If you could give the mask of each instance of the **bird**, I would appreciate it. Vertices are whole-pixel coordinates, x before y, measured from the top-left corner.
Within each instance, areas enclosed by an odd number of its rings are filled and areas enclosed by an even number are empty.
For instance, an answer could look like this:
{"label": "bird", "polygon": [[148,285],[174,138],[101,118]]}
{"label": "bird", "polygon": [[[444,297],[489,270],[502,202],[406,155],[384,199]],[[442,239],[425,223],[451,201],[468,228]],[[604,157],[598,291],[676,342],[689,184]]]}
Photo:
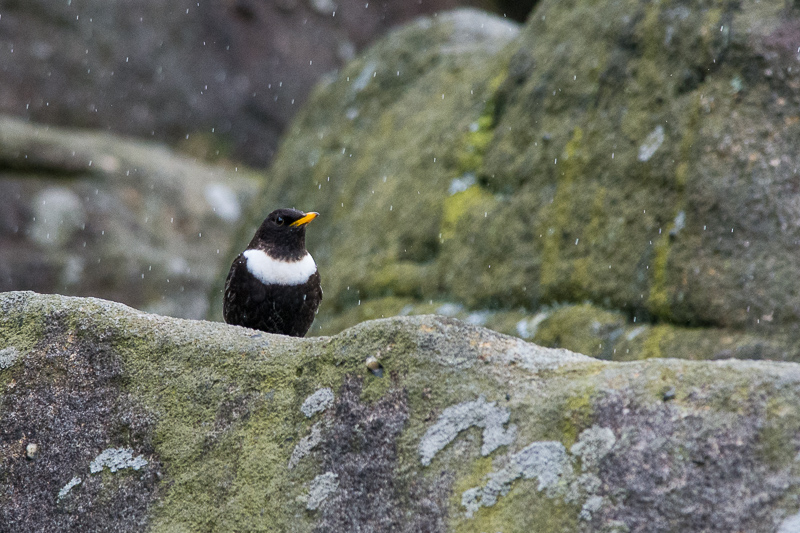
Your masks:
{"label": "bird", "polygon": [[313,322],[323,296],[320,277],[315,261],[305,247],[306,225],[320,215],[316,212],[304,212],[294,209],[281,208],[271,212],[259,227],[246,249],[234,259],[227,277],[224,291],[223,316],[226,323],[268,332],[298,337],[304,337]]}

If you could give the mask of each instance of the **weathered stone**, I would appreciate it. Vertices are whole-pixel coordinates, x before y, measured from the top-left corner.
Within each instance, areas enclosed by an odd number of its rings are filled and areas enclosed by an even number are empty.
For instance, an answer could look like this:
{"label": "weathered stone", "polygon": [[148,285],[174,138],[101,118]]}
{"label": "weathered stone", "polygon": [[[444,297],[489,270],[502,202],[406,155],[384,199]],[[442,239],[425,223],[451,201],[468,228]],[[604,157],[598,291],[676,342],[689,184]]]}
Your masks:
{"label": "weathered stone", "polygon": [[[564,532],[793,531],[798,521],[800,405],[800,365],[793,363],[659,359],[622,363],[601,361],[562,350],[547,349],[449,318],[432,316],[402,317],[363,323],[336,336],[301,339],[260,333],[240,327],[148,315],[119,304],[99,300],[14,292],[0,294],[0,350],[20,354],[0,374],[0,522],[14,532],[81,530],[136,531],[213,530],[345,531],[559,531]],[[307,418],[307,399],[333,392],[332,405]],[[386,375],[379,379],[363,366],[366,357],[379,351]],[[489,425],[510,438],[485,450]],[[439,445],[427,445],[445,425],[453,428]],[[33,442],[39,447],[37,457],[28,460],[25,449]],[[664,386],[674,388],[674,398],[664,402]]]}
{"label": "weathered stone", "polygon": [[317,391],[306,399],[301,407],[301,410],[307,418],[311,418],[315,414],[323,411],[329,407],[333,402],[334,398],[334,394],[332,390],[328,388],[322,388]]}
{"label": "weathered stone", "polygon": [[[504,72],[503,50],[519,33],[519,24],[474,10],[461,10],[415,21],[390,35],[347,66],[336,79],[322,84],[294,123],[261,196],[271,205],[292,205],[321,212],[325,222],[308,233],[308,247],[321,264],[325,293],[325,310],[321,311],[320,324],[366,300],[388,295],[400,298],[420,298],[438,293],[440,283],[435,260],[439,256],[441,205],[448,197],[446,191],[454,177],[452,167],[460,152],[454,149],[487,106],[485,100],[502,80]],[[219,302],[212,305],[212,317],[219,317]],[[245,246],[244,238],[235,247]]]}
{"label": "weathered stone", "polygon": [[[418,22],[387,36],[318,88],[290,131],[262,197],[321,212],[325,223],[309,234],[308,243],[321,269],[326,298],[312,332],[328,334],[368,318],[434,311],[444,305],[461,306],[457,316],[554,346],[565,346],[608,358],[649,357],[667,353],[682,357],[792,358],[800,335],[800,221],[797,183],[800,86],[796,37],[800,35],[800,12],[795,4],[777,0],[757,2],[546,1],[540,2],[521,32],[489,16],[461,12]],[[589,314],[599,317],[577,330],[569,325]]]}
{"label": "weathered stone", "polygon": [[[202,318],[208,311],[207,297],[220,269],[231,260],[226,254],[232,235],[236,232],[261,177],[244,169],[207,165],[187,157],[175,155],[162,146],[122,139],[106,133],[89,133],[24,123],[18,120],[0,117],[0,290],[25,289],[66,294],[103,296],[146,310],[187,318]],[[0,367],[7,357],[0,353]]]}
{"label": "weathered stone", "polygon": [[[90,127],[167,142],[208,158],[232,157],[262,166],[271,160],[283,131],[308,95],[314,84],[388,29],[417,16],[468,4],[501,11],[508,0],[372,0],[257,0],[176,0],[168,2],[153,0],[105,1],[3,0],[0,4],[0,112],[31,120],[71,127]],[[509,15],[524,17],[534,0],[515,1]]]}

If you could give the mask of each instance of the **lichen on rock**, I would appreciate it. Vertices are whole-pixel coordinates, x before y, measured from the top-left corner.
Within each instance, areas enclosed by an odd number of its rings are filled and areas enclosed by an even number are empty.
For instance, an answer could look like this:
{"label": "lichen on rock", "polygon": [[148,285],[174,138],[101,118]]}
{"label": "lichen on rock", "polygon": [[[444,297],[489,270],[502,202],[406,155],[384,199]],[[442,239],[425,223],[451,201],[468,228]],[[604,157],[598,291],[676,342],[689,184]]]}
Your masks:
{"label": "lichen on rock", "polygon": [[90,473],[94,474],[100,472],[106,467],[112,474],[120,470],[130,468],[134,470],[138,470],[148,464],[148,461],[141,455],[133,457],[133,450],[126,448],[109,448],[104,450],[90,463],[89,468]]}
{"label": "lichen on rock", "polygon": [[314,414],[325,410],[334,402],[334,392],[329,388],[323,388],[318,390],[304,401],[300,409],[307,418],[311,418]]}
{"label": "lichen on rock", "polygon": [[[618,360],[671,355],[697,358],[796,358],[800,293],[791,281],[800,276],[800,264],[792,251],[800,235],[795,219],[798,192],[792,188],[800,123],[787,115],[788,103],[800,97],[795,62],[798,7],[776,0],[755,3],[603,2],[543,0],[523,28],[506,25],[468,11],[404,27],[366,51],[315,93],[287,136],[261,197],[294,205],[312,205],[329,216],[326,227],[309,234],[309,244],[326,279],[326,300],[311,334],[333,334],[362,320],[408,313],[430,313],[446,302],[463,306],[462,319],[470,315],[503,332],[525,336],[534,317],[557,309],[529,340]],[[571,327],[575,317],[590,306],[596,318],[578,329]],[[618,333],[642,326],[647,334],[629,344]]]}
{"label": "lichen on rock", "polygon": [[516,436],[516,425],[511,425],[507,428],[502,427],[508,422],[510,415],[508,410],[496,406],[496,402],[487,402],[484,396],[480,396],[477,400],[448,407],[443,410],[436,423],[428,429],[419,444],[419,453],[421,463],[426,466],[430,464],[435,455],[457,437],[459,433],[473,426],[482,428],[482,437],[481,454],[487,456],[499,447],[511,444]]}
{"label": "lichen on rock", "polygon": [[11,367],[19,357],[19,352],[15,347],[11,346],[0,350],[0,369],[6,369]]}
{"label": "lichen on rock", "polygon": [[335,491],[338,487],[337,475],[332,472],[327,472],[314,478],[309,485],[309,492],[306,507],[309,510],[317,510],[323,503],[328,496]]}
{"label": "lichen on rock", "polygon": [[[0,292],[0,351],[12,348],[25,356],[0,371],[0,461],[7,491],[0,495],[0,519],[15,531],[92,530],[99,520],[122,530],[226,529],[274,528],[301,531],[491,531],[498,523],[511,530],[593,531],[626,527],[631,531],[730,530],[769,531],[798,512],[792,495],[800,489],[797,434],[800,430],[800,367],[793,363],[656,359],[625,363],[605,362],[563,350],[549,350],[455,319],[432,315],[403,317],[366,322],[332,337],[301,339],[254,333],[246,328],[149,315],[105,300]],[[319,390],[331,390],[334,402],[308,419],[301,406]],[[378,353],[386,374],[380,379],[364,367],[365,358]]]}
{"label": "lichen on rock", "polygon": [[461,503],[466,509],[466,517],[472,517],[473,513],[481,507],[490,507],[497,503],[498,498],[507,494],[511,488],[512,483],[519,478],[531,479],[536,478],[538,482],[537,491],[553,486],[560,478],[572,469],[569,460],[565,447],[559,442],[534,442],[516,453],[510,456],[508,466],[498,471],[493,472],[488,475],[488,480],[484,486],[469,489],[462,494]]}

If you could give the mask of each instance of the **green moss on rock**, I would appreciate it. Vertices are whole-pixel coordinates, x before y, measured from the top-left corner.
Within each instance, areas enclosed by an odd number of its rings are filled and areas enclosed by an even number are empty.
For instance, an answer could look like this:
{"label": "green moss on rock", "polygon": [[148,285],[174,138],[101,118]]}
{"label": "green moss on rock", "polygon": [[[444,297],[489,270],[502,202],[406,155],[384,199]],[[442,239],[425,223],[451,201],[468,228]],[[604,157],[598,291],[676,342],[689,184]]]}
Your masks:
{"label": "green moss on rock", "polygon": [[[759,524],[779,524],[793,509],[796,445],[799,371],[796,364],[730,361],[718,363],[663,359],[626,363],[603,362],[563,350],[550,350],[450,318],[427,315],[366,322],[332,337],[296,339],[213,323],[158,317],[99,300],[14,293],[0,295],[0,349],[30,350],[0,373],[2,480],[17,497],[0,496],[0,518],[12,526],[93,528],[93,517],[102,517],[104,527],[158,531],[221,529],[449,531],[543,528],[548,531],[596,531],[610,524],[628,524],[633,531],[656,517],[676,529],[697,530],[712,510],[725,509],[720,525],[759,531]],[[110,447],[128,448],[148,463],[137,473],[85,473],[100,451]],[[302,407],[323,389],[334,397],[313,411]],[[337,482],[326,494],[310,494],[320,476]],[[365,364],[369,356],[381,361],[383,376],[374,375]],[[55,504],[57,495],[75,476],[85,478]],[[35,460],[24,456],[28,442],[40,444]],[[439,444],[422,446],[438,436],[437,425],[449,436]],[[764,498],[744,497],[757,486]],[[670,349],[667,334],[661,336],[661,351]],[[683,512],[690,501],[698,512]],[[663,483],[676,488],[664,495]],[[82,428],[65,434],[61,427]],[[591,317],[591,307],[578,310]]]}
{"label": "green moss on rock", "polygon": [[[686,347],[697,339],[691,328],[709,328],[716,347],[701,339],[704,354],[766,352],[777,358],[793,357],[784,340],[794,336],[800,292],[788,281],[797,277],[793,246],[798,237],[789,221],[794,199],[790,177],[800,123],[785,113],[796,90],[791,54],[781,37],[786,17],[795,17],[794,9],[777,0],[741,5],[719,1],[690,5],[625,2],[541,2],[523,29],[475,13],[460,12],[408,25],[375,45],[318,88],[289,133],[264,188],[261,203],[293,205],[322,212],[321,224],[309,232],[308,243],[320,266],[326,291],[321,317],[336,315],[339,326],[353,324],[366,300],[407,297],[413,307],[433,301],[457,303],[472,312],[531,315],[561,304],[577,306],[586,302],[626,317],[626,335],[641,326],[668,325],[671,329],[621,342],[616,353],[666,354],[665,342]],[[749,349],[724,340],[730,336],[749,339]],[[740,79],[739,90],[731,91],[731,79]]]}

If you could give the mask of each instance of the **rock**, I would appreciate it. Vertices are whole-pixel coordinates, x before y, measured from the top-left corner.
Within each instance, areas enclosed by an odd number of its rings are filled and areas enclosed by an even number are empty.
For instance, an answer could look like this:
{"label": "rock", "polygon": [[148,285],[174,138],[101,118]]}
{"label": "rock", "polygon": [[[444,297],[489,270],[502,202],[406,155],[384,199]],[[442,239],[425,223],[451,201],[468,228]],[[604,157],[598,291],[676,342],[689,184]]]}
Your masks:
{"label": "rock", "polygon": [[[0,8],[0,112],[35,121],[65,126],[97,128],[181,145],[185,150],[210,157],[233,157],[260,166],[271,161],[280,136],[316,82],[386,30],[419,15],[456,7],[465,0],[430,0],[415,2],[404,0],[313,0],[217,0],[211,1],[181,0],[165,3],[154,0],[138,0],[123,7],[99,0],[67,1],[54,4],[48,0],[31,0],[24,2],[5,2]],[[497,10],[502,9],[502,1],[480,0],[467,3]],[[523,17],[533,0],[524,1],[511,14]]]}
{"label": "rock", "polygon": [[328,388],[322,388],[317,391],[306,399],[301,407],[301,410],[307,418],[311,418],[315,414],[323,411],[332,405],[334,400],[334,394],[332,390]]}
{"label": "rock", "polygon": [[308,501],[306,508],[311,511],[316,510],[321,507],[325,499],[332,493],[338,489],[337,475],[332,472],[327,472],[318,476],[311,481],[309,490]]}
{"label": "rock", "polygon": [[[340,313],[364,300],[386,295],[418,298],[437,292],[436,258],[439,246],[439,209],[445,197],[438,185],[448,187],[453,178],[449,165],[454,141],[466,131],[486,106],[483,100],[490,90],[491,80],[482,79],[486,72],[504,73],[496,58],[520,31],[518,24],[474,10],[462,10],[419,20],[395,32],[348,65],[336,80],[321,85],[304,111],[298,117],[280,154],[270,172],[270,181],[261,197],[276,205],[319,206],[326,222],[307,234],[314,258],[321,257],[326,309]],[[220,317],[221,304],[213,304],[211,317]],[[431,210],[425,217],[417,215],[427,208]],[[342,270],[347,262],[353,271]],[[365,234],[379,227],[380,233]]]}
{"label": "rock", "polygon": [[[308,246],[319,264],[326,296],[314,333],[333,333],[367,318],[434,311],[445,304],[464,307],[456,316],[553,345],[570,347],[608,358],[651,357],[666,353],[681,357],[795,358],[800,332],[800,268],[797,175],[800,90],[794,36],[800,35],[800,12],[794,4],[773,0],[755,4],[659,2],[565,2],[542,0],[522,30],[488,15],[462,11],[409,25],[385,37],[317,89],[295,123],[274,165],[263,197],[321,212],[324,223],[308,236]],[[594,318],[578,331],[563,321],[583,321],[589,311]]]}
{"label": "rock", "polygon": [[[643,531],[794,531],[800,514],[797,498],[800,419],[800,365],[793,363],[659,359],[622,363],[601,361],[563,350],[548,349],[442,316],[402,317],[366,322],[332,337],[296,339],[220,324],[150,315],[104,300],[13,292],[0,294],[0,351],[20,354],[0,372],[0,466],[4,488],[0,498],[0,522],[12,531],[266,529],[285,531]],[[386,375],[379,379],[364,368],[365,358],[379,351]],[[39,445],[36,460],[27,460],[25,435]],[[332,391],[332,405],[307,417],[308,406],[326,404]],[[675,390],[673,399],[663,401],[665,384]]]}
{"label": "rock", "polygon": [[100,472],[107,467],[112,474],[122,469],[131,468],[136,471],[147,465],[148,461],[141,456],[134,458],[132,450],[128,448],[108,448],[98,455],[89,465],[89,473],[94,474]]}
{"label": "rock", "polygon": [[38,454],[38,445],[35,443],[28,443],[25,448],[26,452],[26,458],[31,460],[35,459]]}
{"label": "rock", "polygon": [[[208,311],[207,297],[223,264],[233,260],[225,254],[262,177],[243,169],[212,166],[170,152],[162,146],[119,138],[107,133],[89,133],[31,124],[0,116],[0,290],[24,289],[80,295],[96,295],[117,300],[141,309],[187,318],[202,318]],[[0,367],[5,367],[15,354],[0,352]]]}

